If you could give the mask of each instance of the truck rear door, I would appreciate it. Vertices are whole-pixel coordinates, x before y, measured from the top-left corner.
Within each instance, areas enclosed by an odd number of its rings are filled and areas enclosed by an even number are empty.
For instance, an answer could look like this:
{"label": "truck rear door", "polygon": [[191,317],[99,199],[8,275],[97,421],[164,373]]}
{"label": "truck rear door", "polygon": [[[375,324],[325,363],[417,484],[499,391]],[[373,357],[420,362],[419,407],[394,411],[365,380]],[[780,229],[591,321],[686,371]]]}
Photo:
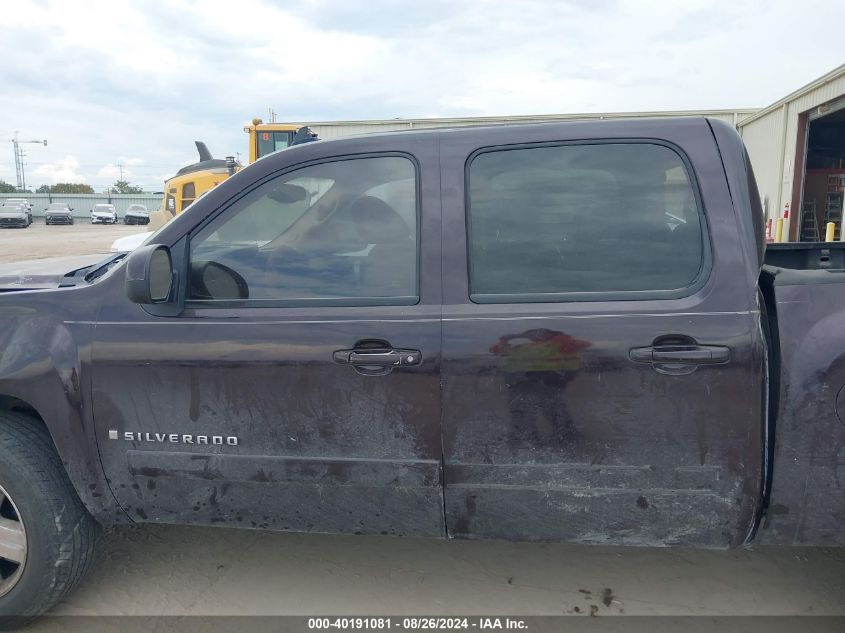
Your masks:
{"label": "truck rear door", "polygon": [[727,546],[743,543],[753,524],[760,502],[764,373],[755,286],[750,278],[719,154],[708,123],[703,118],[672,121],[570,123],[444,133],[441,148],[444,240],[443,415],[446,524],[450,536],[648,545]]}

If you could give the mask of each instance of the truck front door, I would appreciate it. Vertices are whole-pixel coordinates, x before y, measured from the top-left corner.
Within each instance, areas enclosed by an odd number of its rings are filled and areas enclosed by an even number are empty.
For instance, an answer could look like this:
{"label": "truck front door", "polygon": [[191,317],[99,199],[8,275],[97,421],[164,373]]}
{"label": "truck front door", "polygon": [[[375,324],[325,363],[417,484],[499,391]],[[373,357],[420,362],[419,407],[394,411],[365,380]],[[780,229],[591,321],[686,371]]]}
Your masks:
{"label": "truck front door", "polygon": [[439,192],[435,144],[417,142],[412,151],[393,145],[391,151],[322,159],[281,173],[250,190],[196,228],[186,249],[190,271],[185,310],[178,316],[156,317],[127,302],[118,286],[114,303],[102,309],[92,357],[94,411],[103,462],[115,495],[134,519],[306,531],[443,535],[440,411],[440,213],[438,195],[421,200],[424,186]]}
{"label": "truck front door", "polygon": [[443,139],[442,158],[446,247],[444,259],[443,408],[446,520],[450,536],[648,545],[729,546],[744,541],[759,509],[762,449],[763,362],[754,281],[748,274],[719,154],[705,119],[640,125],[602,123],[491,130]]}

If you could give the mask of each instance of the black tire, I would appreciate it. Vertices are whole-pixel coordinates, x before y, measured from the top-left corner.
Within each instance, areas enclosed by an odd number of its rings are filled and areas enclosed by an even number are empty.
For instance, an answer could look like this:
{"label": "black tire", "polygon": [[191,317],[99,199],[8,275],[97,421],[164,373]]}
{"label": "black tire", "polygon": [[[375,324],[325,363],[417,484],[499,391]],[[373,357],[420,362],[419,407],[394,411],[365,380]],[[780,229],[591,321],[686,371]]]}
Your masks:
{"label": "black tire", "polygon": [[[13,579],[9,586],[0,585],[0,627],[20,625],[53,607],[78,583],[90,566],[99,534],[99,527],[81,503],[66,474],[50,437],[41,423],[18,413],[1,411],[0,419],[0,486],[12,503],[25,532],[26,554],[16,579],[7,563],[5,577]],[[9,514],[9,503],[4,511]]]}

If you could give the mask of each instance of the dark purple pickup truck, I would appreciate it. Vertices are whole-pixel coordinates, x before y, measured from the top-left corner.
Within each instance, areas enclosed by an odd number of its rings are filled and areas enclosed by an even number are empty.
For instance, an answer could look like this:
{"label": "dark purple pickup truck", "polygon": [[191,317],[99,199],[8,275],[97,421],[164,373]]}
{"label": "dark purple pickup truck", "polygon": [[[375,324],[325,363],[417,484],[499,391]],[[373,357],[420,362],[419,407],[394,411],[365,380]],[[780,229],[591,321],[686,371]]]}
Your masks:
{"label": "dark purple pickup truck", "polygon": [[90,559],[99,523],[158,522],[297,531],[719,548],[748,544],[845,545],[845,500],[838,467],[845,465],[845,269],[840,244],[766,248],[759,197],[746,153],[733,128],[704,117],[465,128],[376,135],[298,145],[268,156],[219,185],[133,252],[68,272],[49,284],[17,274],[0,295],[0,615],[32,616],[51,606],[77,582]]}

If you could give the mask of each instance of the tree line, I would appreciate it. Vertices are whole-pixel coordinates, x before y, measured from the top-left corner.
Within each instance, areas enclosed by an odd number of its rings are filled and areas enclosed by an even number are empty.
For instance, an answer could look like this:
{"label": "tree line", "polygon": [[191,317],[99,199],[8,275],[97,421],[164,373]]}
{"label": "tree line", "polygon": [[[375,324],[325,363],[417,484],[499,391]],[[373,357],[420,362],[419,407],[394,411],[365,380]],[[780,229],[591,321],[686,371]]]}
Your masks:
{"label": "tree line", "polygon": [[[42,185],[33,191],[28,189],[21,193],[56,194],[95,194],[94,190],[90,185],[83,183],[59,183],[52,185]],[[143,189],[139,186],[133,185],[124,180],[118,180],[110,187],[111,193],[122,194],[140,194],[144,193]],[[0,193],[17,193],[18,191],[14,185],[0,179]]]}

